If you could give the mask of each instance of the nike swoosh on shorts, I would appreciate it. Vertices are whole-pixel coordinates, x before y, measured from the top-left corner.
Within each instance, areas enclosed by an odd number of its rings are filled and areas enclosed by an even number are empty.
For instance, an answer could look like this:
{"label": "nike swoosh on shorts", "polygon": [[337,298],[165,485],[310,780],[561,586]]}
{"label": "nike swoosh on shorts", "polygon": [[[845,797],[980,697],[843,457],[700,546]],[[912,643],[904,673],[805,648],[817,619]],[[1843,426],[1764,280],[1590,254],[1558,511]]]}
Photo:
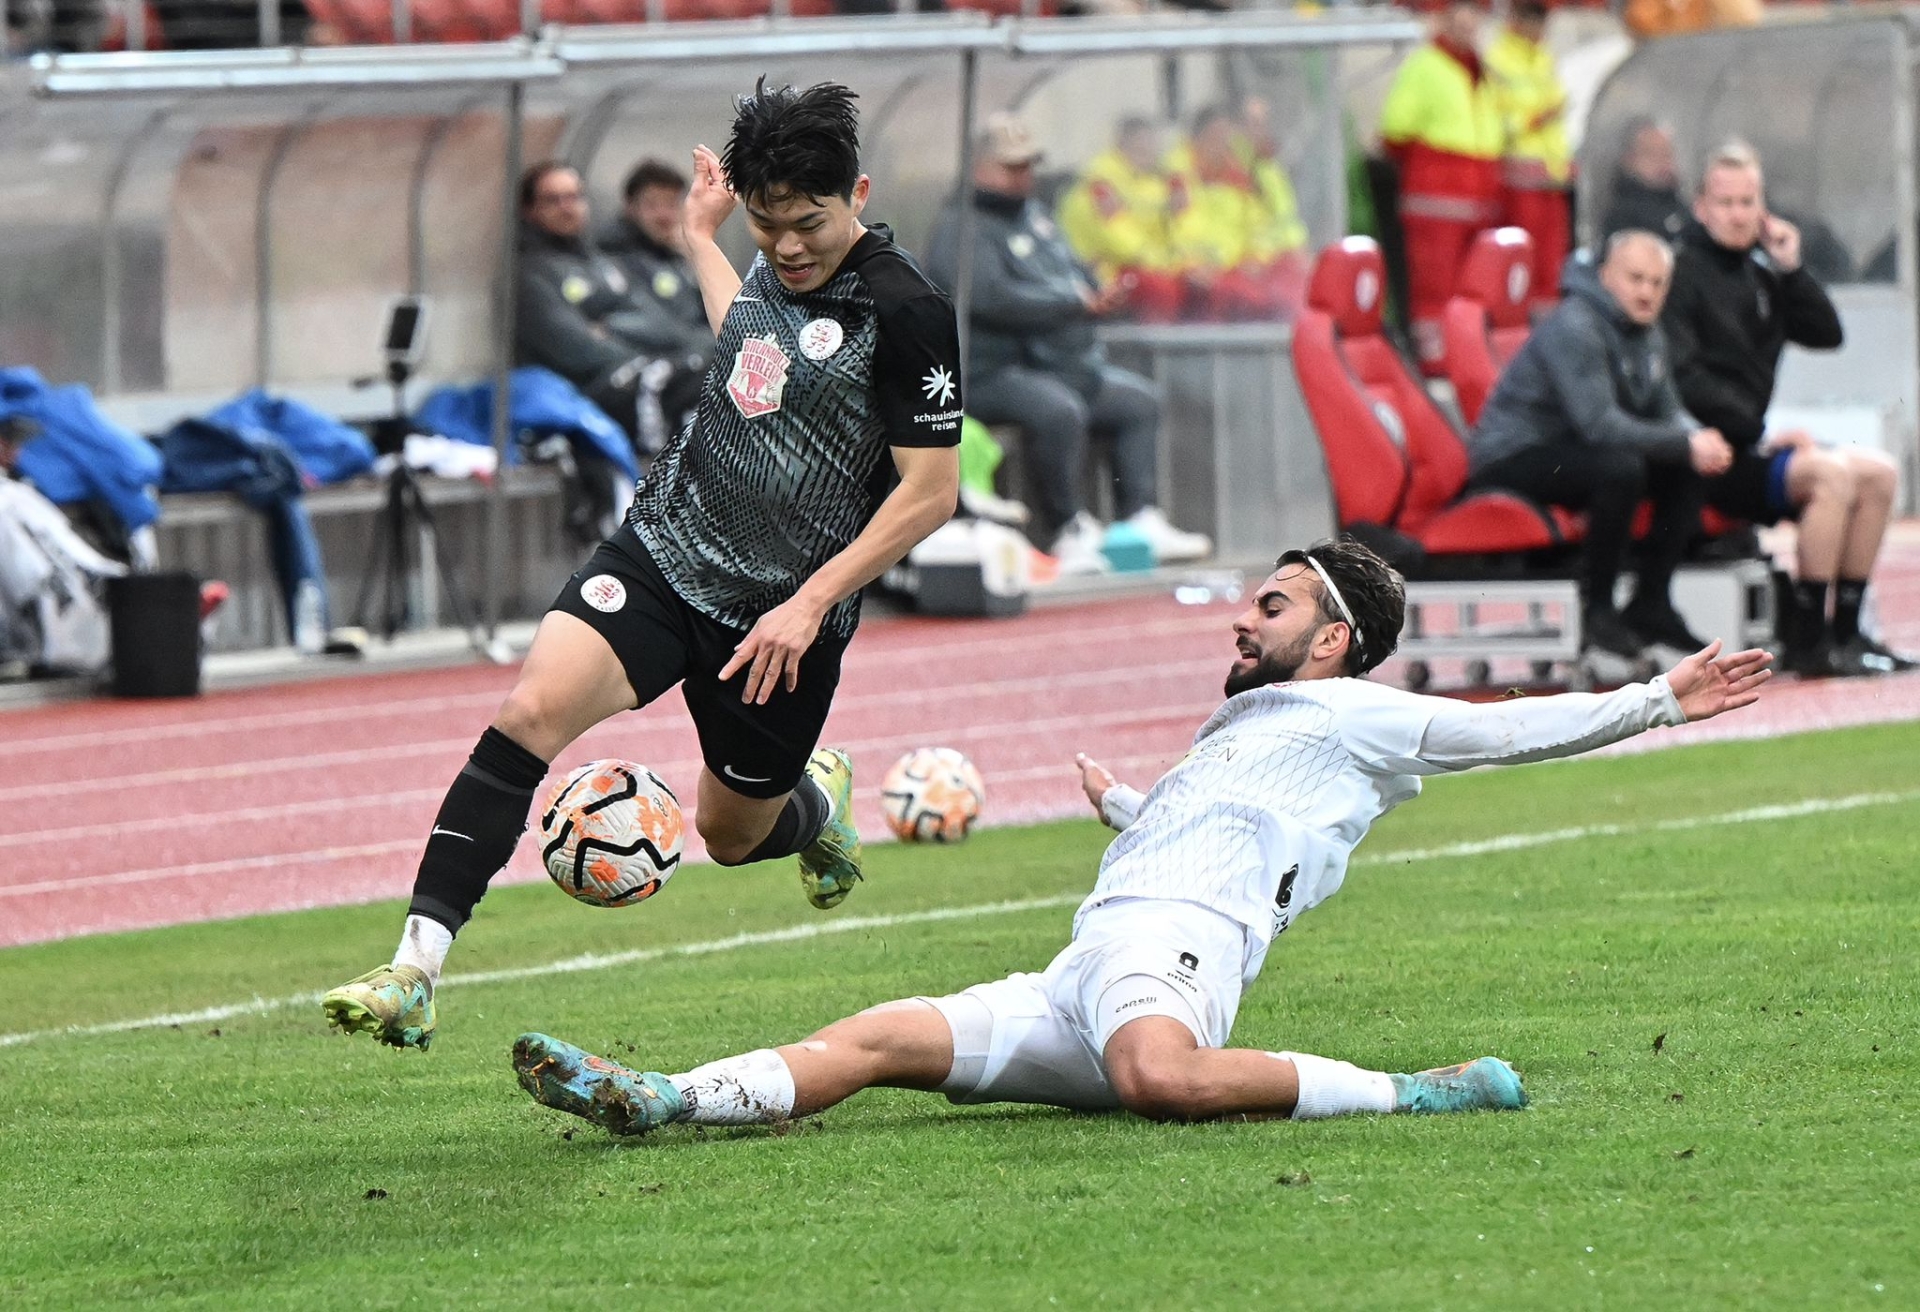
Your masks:
{"label": "nike swoosh on shorts", "polygon": [[471,836],[444,828],[436,825],[430,833],[430,837],[434,835],[446,835],[462,839],[470,842],[474,841]]}
{"label": "nike swoosh on shorts", "polygon": [[723,764],[723,774],[739,782],[754,783],[771,782],[771,776],[763,777],[752,777],[742,775],[734,771],[730,765]]}

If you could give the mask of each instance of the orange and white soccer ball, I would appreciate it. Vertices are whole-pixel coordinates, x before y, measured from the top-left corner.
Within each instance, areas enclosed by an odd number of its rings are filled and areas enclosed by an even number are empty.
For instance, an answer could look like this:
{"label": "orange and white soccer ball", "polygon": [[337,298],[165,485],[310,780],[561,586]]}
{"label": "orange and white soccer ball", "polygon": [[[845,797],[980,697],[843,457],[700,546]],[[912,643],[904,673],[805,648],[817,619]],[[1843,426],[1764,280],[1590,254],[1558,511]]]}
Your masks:
{"label": "orange and white soccer ball", "polygon": [[966,756],[952,748],[919,748],[903,756],[889,769],[882,783],[882,808],[891,829],[901,840],[949,843],[963,841],[984,805],[984,784],[978,771]]}
{"label": "orange and white soccer ball", "polygon": [[644,765],[609,758],[575,768],[551,793],[540,818],[541,857],[550,876],[563,892],[583,903],[599,907],[625,907],[652,897],[669,880],[681,861],[685,820],[672,790]]}

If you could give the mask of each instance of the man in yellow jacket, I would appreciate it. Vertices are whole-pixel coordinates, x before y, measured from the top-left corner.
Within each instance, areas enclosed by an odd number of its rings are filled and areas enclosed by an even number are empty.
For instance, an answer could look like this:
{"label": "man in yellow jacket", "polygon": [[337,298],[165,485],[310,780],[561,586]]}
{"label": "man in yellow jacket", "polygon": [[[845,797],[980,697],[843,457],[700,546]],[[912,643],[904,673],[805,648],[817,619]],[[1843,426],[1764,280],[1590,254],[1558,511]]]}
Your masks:
{"label": "man in yellow jacket", "polygon": [[1489,45],[1484,59],[1506,131],[1506,152],[1503,163],[1505,222],[1525,228],[1534,240],[1531,298],[1536,304],[1556,300],[1561,265],[1572,244],[1568,191],[1572,176],[1572,156],[1565,125],[1567,95],[1544,39],[1548,10],[1542,0],[1516,0],[1505,28]]}
{"label": "man in yellow jacket", "polygon": [[1380,139],[1400,170],[1400,212],[1409,268],[1409,310],[1423,369],[1436,374],[1444,371],[1443,312],[1475,234],[1499,222],[1505,130],[1476,47],[1482,14],[1477,4],[1456,0],[1437,18],[1433,39],[1415,50],[1400,66],[1381,113]]}
{"label": "man in yellow jacket", "polygon": [[1077,254],[1095,269],[1104,284],[1124,288],[1123,308],[1128,317],[1144,322],[1167,323],[1183,318],[1188,302],[1188,285],[1176,266],[1169,234],[1169,181],[1160,163],[1160,132],[1151,119],[1131,115],[1120,123],[1115,146],[1094,158],[1060,202],[1056,219]]}
{"label": "man in yellow jacket", "polygon": [[1196,118],[1189,140],[1169,155],[1167,167],[1171,185],[1171,238],[1174,255],[1197,293],[1198,308],[1205,318],[1223,321],[1291,319],[1298,311],[1305,285],[1307,232],[1300,219],[1292,185],[1277,157],[1264,102],[1250,101],[1239,120],[1222,108],[1204,109]]}

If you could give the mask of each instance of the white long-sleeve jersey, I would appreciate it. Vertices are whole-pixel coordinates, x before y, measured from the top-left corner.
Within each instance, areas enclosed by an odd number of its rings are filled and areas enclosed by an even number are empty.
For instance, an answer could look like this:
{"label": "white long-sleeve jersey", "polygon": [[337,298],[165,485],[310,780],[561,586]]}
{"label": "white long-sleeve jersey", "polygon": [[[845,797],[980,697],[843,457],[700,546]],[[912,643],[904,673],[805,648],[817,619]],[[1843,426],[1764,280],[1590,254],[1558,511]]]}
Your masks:
{"label": "white long-sleeve jersey", "polygon": [[1378,817],[1420,792],[1422,775],[1575,755],[1685,718],[1663,676],[1606,694],[1568,694],[1479,704],[1421,695],[1353,677],[1274,684],[1232,696],[1202,725],[1188,754],[1144,795],[1121,784],[1108,791],[1102,812],[1120,832],[1103,859],[1097,884],[1078,916],[1113,898],[1153,898],[1195,902],[1236,920],[1267,941],[1340,888],[1352,852]]}

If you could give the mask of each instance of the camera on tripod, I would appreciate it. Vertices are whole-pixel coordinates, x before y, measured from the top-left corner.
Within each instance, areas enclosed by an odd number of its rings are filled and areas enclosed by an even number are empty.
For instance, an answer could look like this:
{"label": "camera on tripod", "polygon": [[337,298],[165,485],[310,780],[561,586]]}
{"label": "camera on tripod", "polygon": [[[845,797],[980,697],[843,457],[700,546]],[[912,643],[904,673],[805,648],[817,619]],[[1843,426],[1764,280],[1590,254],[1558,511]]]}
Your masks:
{"label": "camera on tripod", "polygon": [[424,352],[429,302],[421,295],[405,295],[390,303],[381,347],[393,396],[392,415],[375,423],[373,437],[375,448],[392,461],[378,527],[371,542],[357,609],[357,623],[364,628],[372,623],[372,606],[377,590],[382,602],[379,632],[389,643],[404,626],[420,591],[413,585],[416,572],[431,572],[438,589],[476,653],[501,664],[509,657],[504,646],[482,628],[455,571],[450,568],[433,509],[418,478],[405,459],[406,442],[412,428],[404,391]]}
{"label": "camera on tripod", "polygon": [[372,438],[377,453],[397,455],[402,451],[410,426],[405,399],[405,389],[425,351],[430,302],[424,296],[410,294],[393,299],[388,308],[382,345],[386,377],[393,391],[393,403],[391,415],[375,422]]}

